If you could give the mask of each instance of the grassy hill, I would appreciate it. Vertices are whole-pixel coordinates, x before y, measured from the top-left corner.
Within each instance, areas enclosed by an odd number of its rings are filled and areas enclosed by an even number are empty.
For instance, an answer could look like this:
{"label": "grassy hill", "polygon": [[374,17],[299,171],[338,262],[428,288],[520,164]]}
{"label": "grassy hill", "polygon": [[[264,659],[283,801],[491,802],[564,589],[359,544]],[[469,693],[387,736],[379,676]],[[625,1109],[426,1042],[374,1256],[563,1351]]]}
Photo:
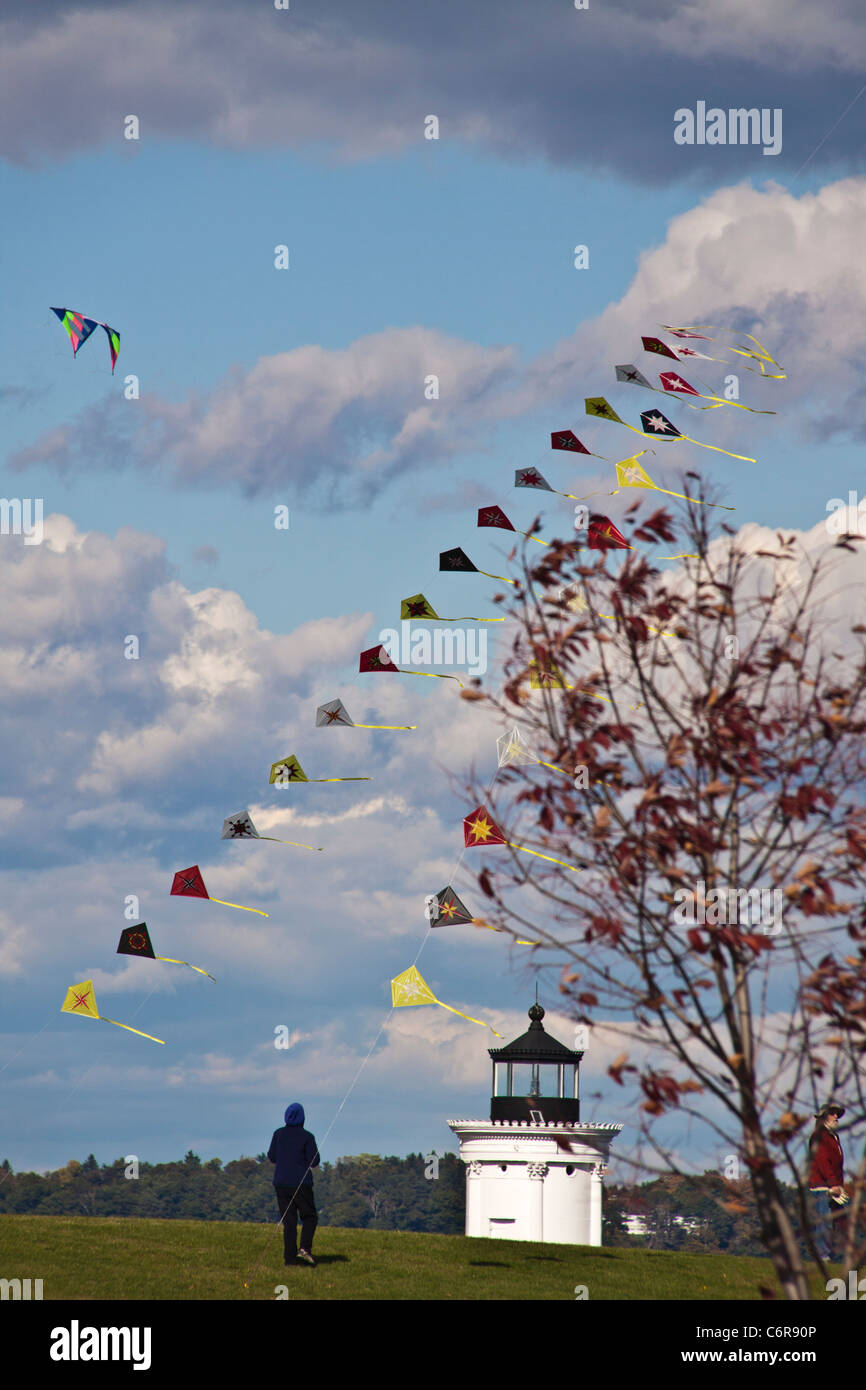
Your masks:
{"label": "grassy hill", "polygon": [[[760,1285],[778,1290],[770,1262],[753,1258],[552,1245],[438,1235],[319,1227],[314,1249],[319,1266],[287,1269],[282,1264],[282,1237],[276,1225],[137,1219],[1,1215],[0,1220],[0,1278],[42,1278],[44,1300],[152,1299],[157,1300],[275,1299],[276,1285],[287,1285],[291,1300],[575,1300],[575,1285],[587,1285],[589,1300],[760,1300]],[[814,1296],[825,1298],[823,1283],[815,1281]]]}

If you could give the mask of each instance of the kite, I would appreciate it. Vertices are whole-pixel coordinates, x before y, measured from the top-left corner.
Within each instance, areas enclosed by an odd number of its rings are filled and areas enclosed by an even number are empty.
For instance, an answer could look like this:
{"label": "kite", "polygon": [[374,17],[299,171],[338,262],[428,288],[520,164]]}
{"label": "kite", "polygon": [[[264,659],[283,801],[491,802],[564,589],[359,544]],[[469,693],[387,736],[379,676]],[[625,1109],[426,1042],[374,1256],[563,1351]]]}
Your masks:
{"label": "kite", "polygon": [[[479,508],[477,526],[482,527],[489,527],[505,529],[516,532],[517,528],[512,525],[500,507],[494,505],[486,508]],[[544,546],[549,546],[549,543],[525,531],[518,532]]]}
{"label": "kite", "polygon": [[177,895],[207,899],[217,903],[242,910],[252,911],[265,917],[269,915],[265,911],[212,898],[206,890],[199,867],[195,865],[187,869],[175,873],[169,895]]}
{"label": "kite", "polygon": [[117,948],[117,953],[148,958],[186,966],[216,981],[208,972],[185,961],[155,955],[146,924],[143,922],[133,927],[122,930],[119,944]]}
{"label": "kite", "polygon": [[293,753],[271,765],[269,779],[269,783],[284,786],[291,782],[306,782],[328,783],[373,780],[369,777],[363,776],[318,778],[310,779],[303,770],[297,758]]}
{"label": "kite", "polygon": [[57,315],[67,332],[71,342],[74,357],[99,324],[98,321],[87,318],[74,311],[51,306],[51,311]]}
{"label": "kite", "polygon": [[87,980],[68,988],[64,1001],[61,1007],[61,1011],[108,1022],[160,1044],[165,1046],[164,1041],[127,1025],[111,1019],[99,1014],[95,999],[92,981]]}
{"label": "kite", "polygon": [[102,325],[107,335],[113,376],[120,345],[120,334],[107,324],[86,317],[74,311],[50,306],[65,328],[69,336],[75,356],[97,327]]}
{"label": "kite", "polygon": [[668,357],[678,361],[686,357],[696,357],[710,361],[724,361],[724,359],[718,359],[710,357],[691,348],[681,347],[674,349],[663,343],[660,339],[652,337],[642,337],[642,344],[645,351]]}
{"label": "kite", "polygon": [[483,806],[479,806],[463,820],[464,834],[464,843],[466,847],[504,845],[560,865],[577,873],[578,869],[560,860],[507,840],[501,830]]}
{"label": "kite", "polygon": [[476,622],[503,622],[505,618],[481,618],[465,616],[444,618],[437,614],[423,594],[419,593],[401,600],[401,620],[415,619],[421,621],[433,620],[447,622],[471,621]]}
{"label": "kite", "polygon": [[756,463],[756,459],[739,455],[712,445],[703,443],[683,434],[659,411],[646,411],[641,413],[641,419],[644,426],[644,434],[661,438],[680,439],[696,444],[741,460]]}
{"label": "kite", "polygon": [[[779,364],[774,360],[753,335],[747,333],[745,337],[754,343],[758,351],[751,350],[729,344],[725,345],[728,350],[743,356],[751,357],[759,363],[760,374],[770,379],[781,380],[786,379],[786,374]],[[692,327],[677,327],[662,325],[667,331],[680,338],[700,339],[706,341],[718,341],[694,330]],[[680,357],[691,356],[705,356],[688,348],[678,349]],[[779,375],[764,372],[765,363],[779,368]],[[710,325],[701,325],[697,327],[710,328]],[[746,367],[747,370],[755,371],[755,368]]]}
{"label": "kite", "polygon": [[512,584],[517,582],[507,577],[494,574],[478,569],[460,547],[458,547],[440,553],[440,562],[439,567],[440,571],[463,572],[475,572],[483,574],[488,577]]}
{"label": "kite", "polygon": [[637,368],[632,364],[615,365],[616,380],[637,385],[653,391],[658,391]]}
{"label": "kite", "polygon": [[595,457],[603,458],[590,451],[583,445],[572,431],[570,429],[551,433],[551,449],[576,452]]}
{"label": "kite", "polygon": [[515,469],[514,487],[527,487],[550,491],[558,495],[575,500],[580,500],[572,494],[564,493],[552,488],[545,478],[534,468]]}
{"label": "kite", "polygon": [[715,403],[702,409],[715,409],[725,405],[729,405],[746,410],[751,413],[766,414],[776,414],[775,411],[761,410],[745,405],[740,402],[719,397],[713,394],[703,395],[681,377],[672,372],[665,372],[660,374],[660,379],[668,393],[690,395]]}
{"label": "kite", "polygon": [[314,847],[296,842],[289,842],[273,837],[260,835],[253,824],[249,811],[245,810],[224,819],[221,837],[223,839],[254,838],[268,840],[321,853],[322,847]]}
{"label": "kite", "polygon": [[[503,928],[493,926],[484,920],[472,917],[466,907],[450,885],[436,894],[431,895],[425,900],[426,916],[431,928],[447,925],[471,924],[479,928],[485,928],[495,932],[504,932]],[[517,939],[515,944],[534,945],[542,943]]]}
{"label": "kite", "polygon": [[368,649],[360,654],[359,673],[381,672],[411,674],[433,678],[450,679],[455,680],[462,689],[463,685],[456,676],[444,674],[408,670],[396,667],[384,647],[380,646]]}
{"label": "kite", "polygon": [[714,504],[666,489],[660,487],[652,481],[642,466],[635,461],[642,455],[636,455],[631,458],[615,464],[618,487],[615,492],[609,495],[615,495],[624,487],[640,487],[656,490],[662,493],[693,502],[697,504],[708,505],[728,510],[735,510],[735,508],[719,504]]}
{"label": "kite", "polygon": [[565,775],[570,776],[565,769],[537,758],[533,752],[521,739],[519,730],[515,724],[510,734],[504,734],[497,739],[498,767],[502,767],[512,763],[520,764],[533,763],[561,772]]}
{"label": "kite", "polygon": [[437,999],[421,976],[416,967],[412,966],[401,974],[391,980],[392,1008],[436,1004],[465,1019],[490,1028],[496,1037],[503,1036],[489,1025],[469,1016]]}
{"label": "kite", "polygon": [[329,727],[333,725],[339,725],[381,730],[410,730],[417,729],[417,726],[389,726],[363,723],[357,724],[353,721],[344,705],[338,698],[317,708],[316,715],[316,727]]}
{"label": "kite", "polygon": [[[605,550],[614,549],[636,549],[628,543],[623,535],[609,518],[600,514],[596,514],[590,518],[587,528],[587,543],[589,548]],[[695,558],[691,553],[676,553],[678,554],[656,557],[662,559]]]}
{"label": "kite", "polygon": [[745,461],[756,462],[755,459],[731,453],[716,446],[704,445],[679,431],[659,412],[641,412],[641,419],[645,426],[643,432],[623,421],[603,397],[585,399],[586,414],[612,421],[621,425],[642,437],[653,434],[657,437],[686,440]]}

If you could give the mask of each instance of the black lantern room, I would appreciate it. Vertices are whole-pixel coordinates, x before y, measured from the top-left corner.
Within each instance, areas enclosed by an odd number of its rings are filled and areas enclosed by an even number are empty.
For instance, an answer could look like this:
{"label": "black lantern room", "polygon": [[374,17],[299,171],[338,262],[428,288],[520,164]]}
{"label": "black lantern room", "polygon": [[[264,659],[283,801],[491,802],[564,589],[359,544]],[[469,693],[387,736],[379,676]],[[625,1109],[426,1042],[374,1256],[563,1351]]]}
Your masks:
{"label": "black lantern room", "polygon": [[488,1050],[493,1064],[493,1086],[491,1102],[491,1120],[531,1121],[540,1113],[544,1122],[579,1123],[579,1065],[584,1052],[569,1049],[546,1032],[541,1024],[545,1011],[537,1002],[529,1008],[530,1027],[525,1033],[504,1047]]}

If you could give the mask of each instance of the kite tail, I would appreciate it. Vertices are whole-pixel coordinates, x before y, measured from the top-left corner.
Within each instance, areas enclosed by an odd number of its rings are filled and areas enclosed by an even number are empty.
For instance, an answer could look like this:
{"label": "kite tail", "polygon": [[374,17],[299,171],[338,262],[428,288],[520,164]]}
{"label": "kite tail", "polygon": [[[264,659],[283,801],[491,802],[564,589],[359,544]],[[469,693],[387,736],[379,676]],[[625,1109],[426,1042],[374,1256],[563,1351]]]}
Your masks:
{"label": "kite tail", "polygon": [[529,539],[535,541],[535,542],[549,547],[550,543],[543,540],[529,533],[520,532]]}
{"label": "kite tail", "polygon": [[190,962],[159,956],[155,959],[171,963],[175,963],[186,966],[206,976],[216,982],[215,978],[206,971],[189,963]]}
{"label": "kite tail", "polygon": [[456,676],[445,675],[445,674],[408,671],[403,668],[398,668],[402,674],[413,674],[419,676],[425,676],[430,678],[449,679],[455,680],[462,690],[464,688],[463,685]]}
{"label": "kite tail", "polygon": [[[463,615],[459,617],[441,619],[441,621],[450,622],[468,621],[477,622],[503,622],[505,618],[481,618],[468,615]],[[541,543],[547,544],[545,541]]]}
{"label": "kite tail", "polygon": [[540,858],[553,862],[576,872],[581,871],[580,869],[570,865],[558,859],[530,849],[524,846],[516,844],[512,842],[506,842],[512,847]]}
{"label": "kite tail", "polygon": [[323,850],[323,847],[314,847],[298,842],[290,842],[281,840],[276,837],[260,836],[258,838],[267,840],[292,846],[320,852]]}
{"label": "kite tail", "polygon": [[419,726],[392,726],[376,725],[360,723],[356,723],[356,727],[371,729],[386,730],[415,730]]}
{"label": "kite tail", "polygon": [[504,1036],[499,1033],[488,1024],[482,1021],[473,1018],[438,1000],[436,1002],[442,1007],[469,1021],[474,1022],[480,1026],[488,1027],[498,1038]]}
{"label": "kite tail", "polygon": [[557,765],[551,764],[542,760],[536,760],[539,765],[544,766],[552,770],[555,770],[562,773],[567,776],[571,776],[571,774]]}
{"label": "kite tail", "polygon": [[701,447],[706,447],[714,451],[722,453],[741,460],[750,462],[757,463],[757,459],[739,455],[723,449],[717,446],[713,446],[702,442],[694,440],[687,436],[683,435],[681,437]]}
{"label": "kite tail", "polygon": [[478,572],[488,577],[502,581],[513,585],[517,582],[507,577],[479,570]]}
{"label": "kite tail", "polygon": [[216,899],[211,897],[210,900],[214,902],[241,910],[245,910],[254,912],[268,918],[269,914],[260,910]]}
{"label": "kite tail", "polygon": [[372,780],[370,777],[334,777],[330,778],[308,779],[314,782],[324,783],[347,782],[353,781]]}
{"label": "kite tail", "polygon": [[153,1036],[111,1019],[103,1015],[99,1015],[103,1020],[125,1029],[160,1044],[165,1045],[164,1041]]}

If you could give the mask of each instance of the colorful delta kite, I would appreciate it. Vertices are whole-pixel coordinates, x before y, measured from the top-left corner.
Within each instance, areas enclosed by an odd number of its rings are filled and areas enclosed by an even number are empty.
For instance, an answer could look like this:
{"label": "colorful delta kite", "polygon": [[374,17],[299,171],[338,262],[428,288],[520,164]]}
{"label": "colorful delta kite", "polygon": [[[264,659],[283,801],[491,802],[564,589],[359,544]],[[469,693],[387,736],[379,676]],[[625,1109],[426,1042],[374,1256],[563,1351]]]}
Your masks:
{"label": "colorful delta kite", "polygon": [[[478,527],[490,527],[503,529],[518,533],[516,529],[508,519],[500,507],[494,505],[478,509]],[[518,532],[542,545],[549,546],[549,543],[525,531]]]}
{"label": "colorful delta kite", "polygon": [[265,917],[269,915],[265,911],[212,898],[206,890],[199,867],[195,865],[182,871],[177,871],[174,876],[170,894],[198,898],[204,898],[219,904],[242,910],[254,912]]}
{"label": "colorful delta kite", "polygon": [[572,494],[565,493],[553,488],[536,468],[515,469],[514,487],[525,487],[546,490],[561,496],[574,500],[579,500]]}
{"label": "colorful delta kite", "polygon": [[577,873],[578,869],[556,858],[541,853],[507,840],[501,830],[489,814],[484,806],[479,806],[463,820],[464,834],[464,843],[466,847],[505,845],[560,865]]}
{"label": "colorful delta kite", "polygon": [[398,668],[392,661],[385,647],[379,646],[365,650],[360,654],[359,663],[359,673],[395,673],[410,674],[432,678],[449,679],[455,680],[462,689],[463,685],[456,676],[446,674],[407,670],[403,668]]}
{"label": "colorful delta kite", "polygon": [[588,415],[608,420],[621,425],[642,437],[649,435],[660,438],[682,439],[744,461],[756,462],[755,459],[733,453],[715,446],[702,444],[677,430],[660,412],[641,412],[641,419],[645,426],[643,432],[623,421],[603,396],[595,398],[585,398],[585,408]]}
{"label": "colorful delta kite", "polygon": [[572,431],[568,429],[551,433],[551,449],[580,453],[589,456],[603,458],[586,448]]}
{"label": "colorful delta kite", "polygon": [[460,547],[458,547],[440,553],[439,571],[474,573],[480,573],[488,577],[512,584],[517,582],[509,578],[478,569]]}
{"label": "colorful delta kite", "polygon": [[159,956],[155,954],[146,924],[142,923],[122,931],[119,944],[116,953],[147,958],[186,966],[216,981],[208,972],[185,961]]}
{"label": "colorful delta kite", "polygon": [[347,709],[338,698],[317,708],[316,715],[316,727],[330,727],[336,725],[356,727],[377,730],[414,730],[419,726],[390,726],[364,723],[356,724],[349,715]]}
{"label": "colorful delta kite", "polygon": [[713,402],[713,404],[703,407],[695,407],[702,409],[715,409],[727,405],[743,409],[751,413],[770,415],[777,413],[773,411],[761,410],[745,405],[741,402],[719,397],[713,394],[704,395],[674,372],[662,372],[659,378],[665,388],[666,393],[671,394],[689,395]]}
{"label": "colorful delta kite", "polygon": [[87,980],[69,987],[60,1011],[107,1022],[165,1046],[165,1041],[100,1014],[96,1004],[92,981]]}
{"label": "colorful delta kite", "polygon": [[60,320],[69,335],[74,357],[97,327],[102,326],[107,334],[113,375],[119,350],[120,334],[105,323],[88,318],[74,311],[51,306],[51,310]]}
{"label": "colorful delta kite", "polygon": [[503,1036],[490,1025],[469,1016],[437,999],[421,976],[416,967],[413,966],[391,980],[392,1004],[394,1008],[435,1004],[467,1020],[489,1028],[498,1037]]}
{"label": "colorful delta kite", "polygon": [[256,838],[298,847],[317,852],[321,852],[323,847],[314,847],[297,842],[289,842],[273,837],[260,835],[255,827],[248,810],[244,810],[229,817],[224,820],[221,835],[222,839]]}
{"label": "colorful delta kite", "polygon": [[[491,925],[483,919],[472,917],[466,907],[450,885],[436,894],[429,896],[425,901],[425,914],[431,928],[447,925],[458,925],[469,924],[496,932],[502,933],[504,929]],[[541,942],[517,939],[515,944],[526,945],[537,945]]]}
{"label": "colorful delta kite", "polygon": [[327,783],[373,780],[367,776],[335,777],[310,779],[303,770],[296,756],[291,754],[271,765],[269,779],[269,783],[273,785],[287,785],[291,782],[310,783],[308,782]]}
{"label": "colorful delta kite", "polygon": [[401,620],[431,621],[454,622],[464,621],[481,622],[503,622],[505,618],[478,618],[465,615],[460,617],[442,617],[437,614],[423,594],[419,593],[408,597],[401,600]]}

